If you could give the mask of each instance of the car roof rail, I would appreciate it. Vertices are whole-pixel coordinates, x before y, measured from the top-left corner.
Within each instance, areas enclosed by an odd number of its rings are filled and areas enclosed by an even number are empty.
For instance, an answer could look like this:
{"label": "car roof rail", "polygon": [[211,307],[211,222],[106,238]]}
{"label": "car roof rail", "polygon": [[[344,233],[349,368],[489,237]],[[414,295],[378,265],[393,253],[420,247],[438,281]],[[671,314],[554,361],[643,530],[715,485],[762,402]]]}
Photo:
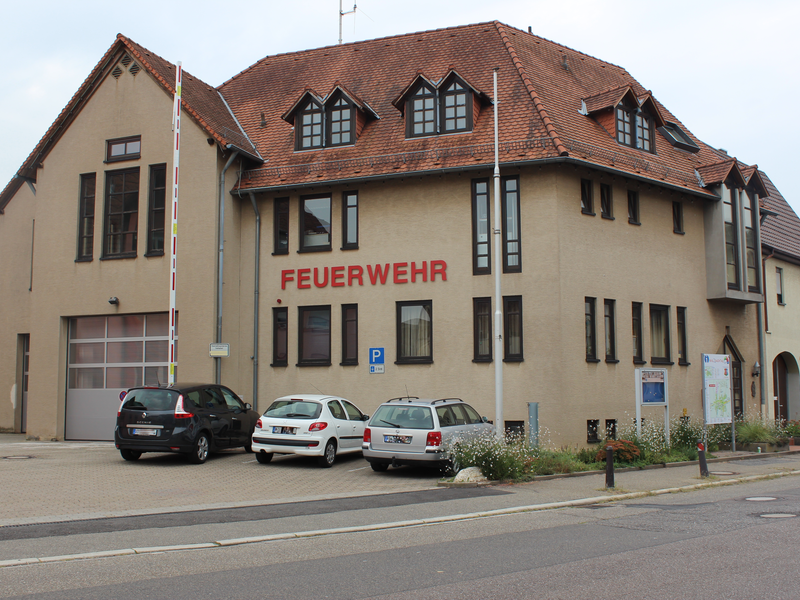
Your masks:
{"label": "car roof rail", "polygon": [[458,398],[440,398],[442,399],[437,399],[432,401],[431,404],[433,404],[443,402],[464,402],[462,399]]}
{"label": "car roof rail", "polygon": [[404,397],[391,398],[386,402],[407,401],[419,400],[419,397],[413,396],[406,396]]}

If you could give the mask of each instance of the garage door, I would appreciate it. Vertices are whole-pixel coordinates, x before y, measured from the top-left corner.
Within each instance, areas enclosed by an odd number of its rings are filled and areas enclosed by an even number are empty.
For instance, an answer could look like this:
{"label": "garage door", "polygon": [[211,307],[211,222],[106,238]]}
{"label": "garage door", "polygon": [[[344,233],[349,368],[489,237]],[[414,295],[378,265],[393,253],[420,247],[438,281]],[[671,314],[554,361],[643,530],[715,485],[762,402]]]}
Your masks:
{"label": "garage door", "polygon": [[[65,438],[72,440],[113,440],[120,391],[142,384],[155,385],[168,382],[168,368],[169,332],[168,313],[77,317],[69,319],[68,375]],[[177,363],[177,340],[175,347]]]}

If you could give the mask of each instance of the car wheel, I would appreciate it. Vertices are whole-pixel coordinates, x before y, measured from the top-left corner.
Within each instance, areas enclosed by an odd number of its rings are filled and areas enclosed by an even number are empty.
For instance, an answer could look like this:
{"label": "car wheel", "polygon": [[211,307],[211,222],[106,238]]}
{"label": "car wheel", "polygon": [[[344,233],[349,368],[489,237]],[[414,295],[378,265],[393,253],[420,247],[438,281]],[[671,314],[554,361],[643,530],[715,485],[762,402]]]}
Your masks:
{"label": "car wheel", "polygon": [[205,433],[200,433],[198,436],[193,448],[189,455],[189,461],[194,464],[201,464],[205,462],[209,454],[210,448],[210,443],[208,435]]}
{"label": "car wheel", "polygon": [[120,453],[123,459],[127,461],[135,461],[139,459],[142,453],[142,452],[132,450],[128,449],[120,449]]}
{"label": "car wheel", "polygon": [[336,442],[332,439],[327,442],[325,447],[324,454],[318,458],[318,464],[322,467],[327,468],[331,467],[334,463],[336,454]]}
{"label": "car wheel", "polygon": [[462,468],[460,462],[457,460],[448,460],[445,464],[442,470],[444,476],[449,477],[455,477]]}
{"label": "car wheel", "polygon": [[384,472],[388,470],[389,464],[387,463],[371,463],[371,467],[373,471],[380,472]]}
{"label": "car wheel", "polygon": [[273,457],[273,453],[259,452],[255,454],[259,464],[266,464],[270,463]]}
{"label": "car wheel", "polygon": [[251,443],[248,443],[248,444],[244,446],[244,451],[247,453],[251,453],[253,452],[252,448]]}

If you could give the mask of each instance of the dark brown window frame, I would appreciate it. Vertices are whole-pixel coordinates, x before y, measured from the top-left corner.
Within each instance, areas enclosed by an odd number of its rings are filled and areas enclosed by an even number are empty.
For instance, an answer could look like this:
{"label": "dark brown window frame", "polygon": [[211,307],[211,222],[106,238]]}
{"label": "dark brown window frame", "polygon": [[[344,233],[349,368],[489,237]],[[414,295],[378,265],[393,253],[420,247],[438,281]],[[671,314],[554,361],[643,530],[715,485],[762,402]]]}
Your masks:
{"label": "dark brown window frame", "polygon": [[683,204],[681,201],[672,201],[673,219],[673,232],[677,234],[685,235],[684,227]]}
{"label": "dark brown window frame", "polygon": [[[320,104],[315,100],[309,97],[302,109],[297,110],[294,120],[295,132],[295,151],[308,151],[317,150],[323,148],[325,144],[326,123],[325,114],[325,107]],[[304,128],[309,127],[313,128],[318,125],[312,121],[309,125],[303,124],[303,119],[304,115],[319,115],[319,134],[314,134],[312,128],[312,133],[308,135],[304,135]],[[311,140],[311,143],[307,146],[302,145],[305,139]],[[312,142],[315,137],[319,137],[319,142],[317,145]]]}
{"label": "dark brown window frame", "polygon": [[601,361],[597,358],[596,311],[596,297],[585,297],[585,319],[584,323],[585,357],[586,362],[596,363]]}
{"label": "dark brown window frame", "polygon": [[[93,249],[95,212],[96,200],[96,173],[88,173],[80,175],[80,193],[78,227],[78,242],[76,262],[87,262],[93,260]],[[91,191],[87,188],[91,185]]]}
{"label": "dark brown window frame", "polygon": [[[341,331],[342,338],[341,343],[342,359],[340,365],[345,366],[358,365],[358,304],[342,304],[341,309]],[[354,329],[354,341],[352,349],[349,343],[348,327],[352,325]],[[351,310],[353,314],[349,314]]]}
{"label": "dark brown window frame", "polygon": [[646,362],[643,356],[643,326],[642,328],[643,303],[639,302],[632,302],[632,330],[633,352],[633,364],[645,364]]}
{"label": "dark brown window frame", "polygon": [[[438,128],[440,134],[450,134],[470,132],[473,128],[473,96],[472,91],[468,85],[458,77],[453,75],[442,84],[437,91],[437,98],[439,105],[439,113]],[[446,116],[447,110],[447,98],[460,95],[465,96],[465,126],[461,128],[446,129],[447,121],[451,119]],[[449,89],[457,83],[462,89],[453,91]]]}
{"label": "dark brown window frame", "polygon": [[[297,366],[331,366],[331,361],[332,315],[331,309],[331,305],[312,305],[310,306],[298,306],[298,357]],[[327,311],[328,318],[327,341],[327,358],[304,358],[305,345],[303,340],[304,336],[304,314],[311,311]]]}
{"label": "dark brown window frame", "polygon": [[691,364],[688,360],[688,347],[687,324],[687,308],[678,306],[676,313],[678,355],[679,359],[678,363],[682,366],[688,366]]}
{"label": "dark brown window frame", "polygon": [[[428,364],[433,363],[433,323],[432,300],[401,301],[396,301],[396,364]],[[404,356],[402,353],[402,334],[401,330],[402,324],[402,308],[408,306],[420,306],[427,307],[430,318],[430,329],[428,339],[429,354],[424,356]]]}
{"label": "dark brown window frame", "polygon": [[640,201],[639,192],[634,190],[627,190],[628,204],[628,223],[635,225],[641,225],[640,214]]}
{"label": "dark brown window frame", "polygon": [[[740,195],[740,203],[742,206],[744,227],[745,273],[745,279],[747,286],[748,292],[761,293],[761,273],[759,256],[758,223],[759,214],[758,205],[754,197],[746,190],[741,190]],[[755,282],[751,285],[750,273],[751,269],[754,273],[754,278]],[[751,266],[749,253],[752,253],[752,264]]]}
{"label": "dark brown window frame", "polygon": [[[503,322],[504,362],[522,362],[524,359],[524,328],[522,295],[517,295],[513,296],[503,296]],[[519,352],[512,353],[509,347],[509,343],[512,337],[512,330],[513,322],[508,316],[516,316],[519,326]],[[518,303],[519,309],[516,313],[512,307],[512,303]]]}
{"label": "dark brown window frame", "polygon": [[781,306],[786,306],[785,299],[783,269],[779,267],[776,267],[776,292],[777,304]]}
{"label": "dark brown window frame", "polygon": [[[726,187],[728,193],[723,193],[723,222],[726,252],[726,274],[727,288],[731,290],[741,290],[741,277],[740,268],[741,264],[740,249],[739,220],[738,210],[739,212],[738,190],[734,187]],[[732,264],[734,268],[735,279],[732,283],[728,278],[728,266]],[[730,211],[731,222],[726,220],[725,212]],[[734,261],[733,263],[728,263],[728,254],[732,254]],[[732,252],[727,251],[730,245],[732,248]]]}
{"label": "dark brown window frame", "polygon": [[618,363],[616,344],[616,301],[613,299],[604,299],[604,334],[605,356],[605,362],[610,363]]}
{"label": "dark brown window frame", "polygon": [[[518,273],[522,271],[521,229],[520,195],[521,197],[519,176],[501,177],[501,206],[502,230],[503,252],[503,273]],[[512,193],[516,195],[516,201],[514,202],[517,220],[515,234],[517,239],[513,240],[509,240],[508,223],[508,204],[513,201],[509,199]],[[514,181],[516,189],[509,193],[507,186],[510,181]],[[517,249],[514,253],[509,251],[509,245],[514,242],[517,244]],[[517,256],[517,265],[510,265],[510,256]]]}
{"label": "dark brown window frame", "polygon": [[[308,195],[300,197],[299,212],[299,253],[332,251],[333,227],[333,207],[332,196],[329,194],[321,194],[319,195]],[[312,200],[322,200],[327,199],[329,206],[328,213],[329,223],[331,230],[328,234],[328,243],[324,245],[306,247],[305,240],[305,223],[306,215],[305,206],[307,201]]]}
{"label": "dark brown window frame", "polygon": [[610,184],[600,183],[600,190],[601,217],[605,219],[614,220],[613,211],[613,198],[612,187]]}
{"label": "dark brown window frame", "polygon": [[590,216],[595,216],[593,201],[593,181],[589,179],[582,179],[580,180],[581,192],[581,213]]}
{"label": "dark brown window frame", "polygon": [[[141,156],[141,135],[129,136],[121,138],[111,139],[106,141],[106,156],[105,163],[108,163],[139,159]],[[111,155],[112,147],[121,144],[125,144],[126,153],[114,156]],[[130,143],[137,143],[138,142],[139,146],[138,150],[134,152],[127,152],[127,145]]]}
{"label": "dark brown window frame", "polygon": [[[425,81],[420,81],[418,84],[408,96],[405,108],[406,134],[406,138],[428,137],[438,135],[439,131],[439,126],[438,121],[439,117],[438,96],[436,89],[431,85]],[[432,110],[433,114],[433,130],[429,132],[425,131],[418,133],[413,132],[415,123],[414,116],[418,113],[427,111]],[[429,109],[424,107],[420,110],[414,110],[414,100],[431,98],[433,102],[433,109]],[[422,87],[426,89],[428,93],[420,95],[419,92]],[[420,123],[432,122],[423,120]]]}
{"label": "dark brown window frame", "polygon": [[[163,256],[168,243],[167,236],[169,229],[167,226],[167,217],[169,213],[166,206],[167,192],[166,194],[167,187],[166,164],[159,164],[157,165],[150,165],[149,170],[148,218],[147,243],[147,248],[145,256]],[[154,248],[157,231],[161,231],[161,248]],[[156,219],[159,212],[162,213],[162,226],[160,230],[155,226]],[[163,173],[163,186],[156,185],[158,173]],[[158,198],[158,194],[162,194],[161,201],[161,208],[156,207]]]}
{"label": "dark brown window frame", "polygon": [[[657,304],[649,304],[650,326],[650,344],[651,352],[650,363],[654,365],[670,365],[674,364],[671,359],[671,344],[670,306]],[[654,319],[654,314],[662,314],[665,321],[664,339],[663,340],[665,348],[665,356],[656,356],[654,352],[654,343],[655,337],[653,333]]]}
{"label": "dark brown window frame", "polygon": [[[359,248],[359,200],[357,191],[346,191],[342,193],[342,241],[341,250],[351,250]],[[354,220],[354,232],[351,230],[349,216],[352,211],[355,215]],[[347,241],[351,234],[354,233],[355,241]],[[355,202],[351,206],[350,200],[354,198]]]}
{"label": "dark brown window frame", "polygon": [[[473,362],[493,362],[493,339],[492,335],[493,323],[493,316],[490,297],[481,297],[477,298],[473,298],[473,343],[474,347]],[[480,353],[482,335],[488,337],[488,353]],[[483,331],[480,323],[483,318],[488,326],[488,331]]]}
{"label": "dark brown window frame", "polygon": [[[356,140],[356,107],[344,94],[338,93],[326,102],[325,109],[325,138],[323,141],[323,147],[331,147],[350,146],[355,144]],[[347,132],[351,138],[347,141],[332,142],[335,134],[332,130],[334,122],[344,123],[348,124]],[[349,119],[342,119],[334,120],[333,116],[333,112],[343,110],[341,106],[336,106],[339,101],[344,102],[350,113]],[[340,130],[338,134],[344,133]]]}
{"label": "dark brown window frame", "polygon": [[[289,226],[289,221],[290,199],[287,197],[273,199],[273,255],[284,255],[289,253],[289,241],[290,237]],[[285,214],[285,227],[283,227],[282,218]],[[285,244],[281,241],[285,235]]]}
{"label": "dark brown window frame", "polygon": [[[136,258],[138,250],[138,231],[140,175],[140,167],[130,168],[106,172],[104,200],[103,254],[100,259]],[[122,175],[125,182],[126,176],[136,174],[136,211],[125,210],[125,192],[123,187],[123,191],[114,193],[122,195],[122,210],[111,214],[110,185],[113,177]],[[117,232],[109,232],[110,226],[113,215],[123,215],[136,213],[129,221],[134,224],[135,229]],[[125,236],[133,234],[133,242],[134,250],[114,252],[110,251],[112,236],[122,236],[123,242],[120,247],[124,247]]]}
{"label": "dark brown window frame", "polygon": [[[489,190],[490,182],[488,178],[472,180],[471,184],[472,200],[472,241],[473,275],[491,274],[492,267],[491,263],[492,255],[491,203]],[[487,239],[484,243],[478,239],[479,231],[479,208],[481,203],[485,204],[486,218],[486,231]],[[481,246],[485,246],[486,267],[478,265],[479,260],[483,255],[479,252],[482,250]],[[479,186],[485,186],[485,192],[479,192]]]}
{"label": "dark brown window frame", "polygon": [[[270,366],[276,367],[288,365],[288,307],[272,307],[272,324],[273,328],[272,343],[272,362]],[[283,358],[277,358],[283,353]]]}

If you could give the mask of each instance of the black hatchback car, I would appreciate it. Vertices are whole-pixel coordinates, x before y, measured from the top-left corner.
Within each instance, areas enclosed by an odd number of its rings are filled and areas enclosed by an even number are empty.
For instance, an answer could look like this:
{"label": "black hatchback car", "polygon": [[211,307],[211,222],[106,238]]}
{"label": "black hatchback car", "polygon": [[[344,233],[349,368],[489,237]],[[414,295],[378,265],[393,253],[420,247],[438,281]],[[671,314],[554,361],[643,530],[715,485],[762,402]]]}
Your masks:
{"label": "black hatchback car", "polygon": [[130,461],[137,460],[144,452],[174,452],[187,454],[189,461],[196,464],[204,463],[211,451],[224,448],[243,447],[247,452],[251,452],[251,439],[259,414],[227,387],[214,384],[177,383],[164,387],[137,387],[129,389],[120,404],[115,432],[115,443],[123,458]]}

